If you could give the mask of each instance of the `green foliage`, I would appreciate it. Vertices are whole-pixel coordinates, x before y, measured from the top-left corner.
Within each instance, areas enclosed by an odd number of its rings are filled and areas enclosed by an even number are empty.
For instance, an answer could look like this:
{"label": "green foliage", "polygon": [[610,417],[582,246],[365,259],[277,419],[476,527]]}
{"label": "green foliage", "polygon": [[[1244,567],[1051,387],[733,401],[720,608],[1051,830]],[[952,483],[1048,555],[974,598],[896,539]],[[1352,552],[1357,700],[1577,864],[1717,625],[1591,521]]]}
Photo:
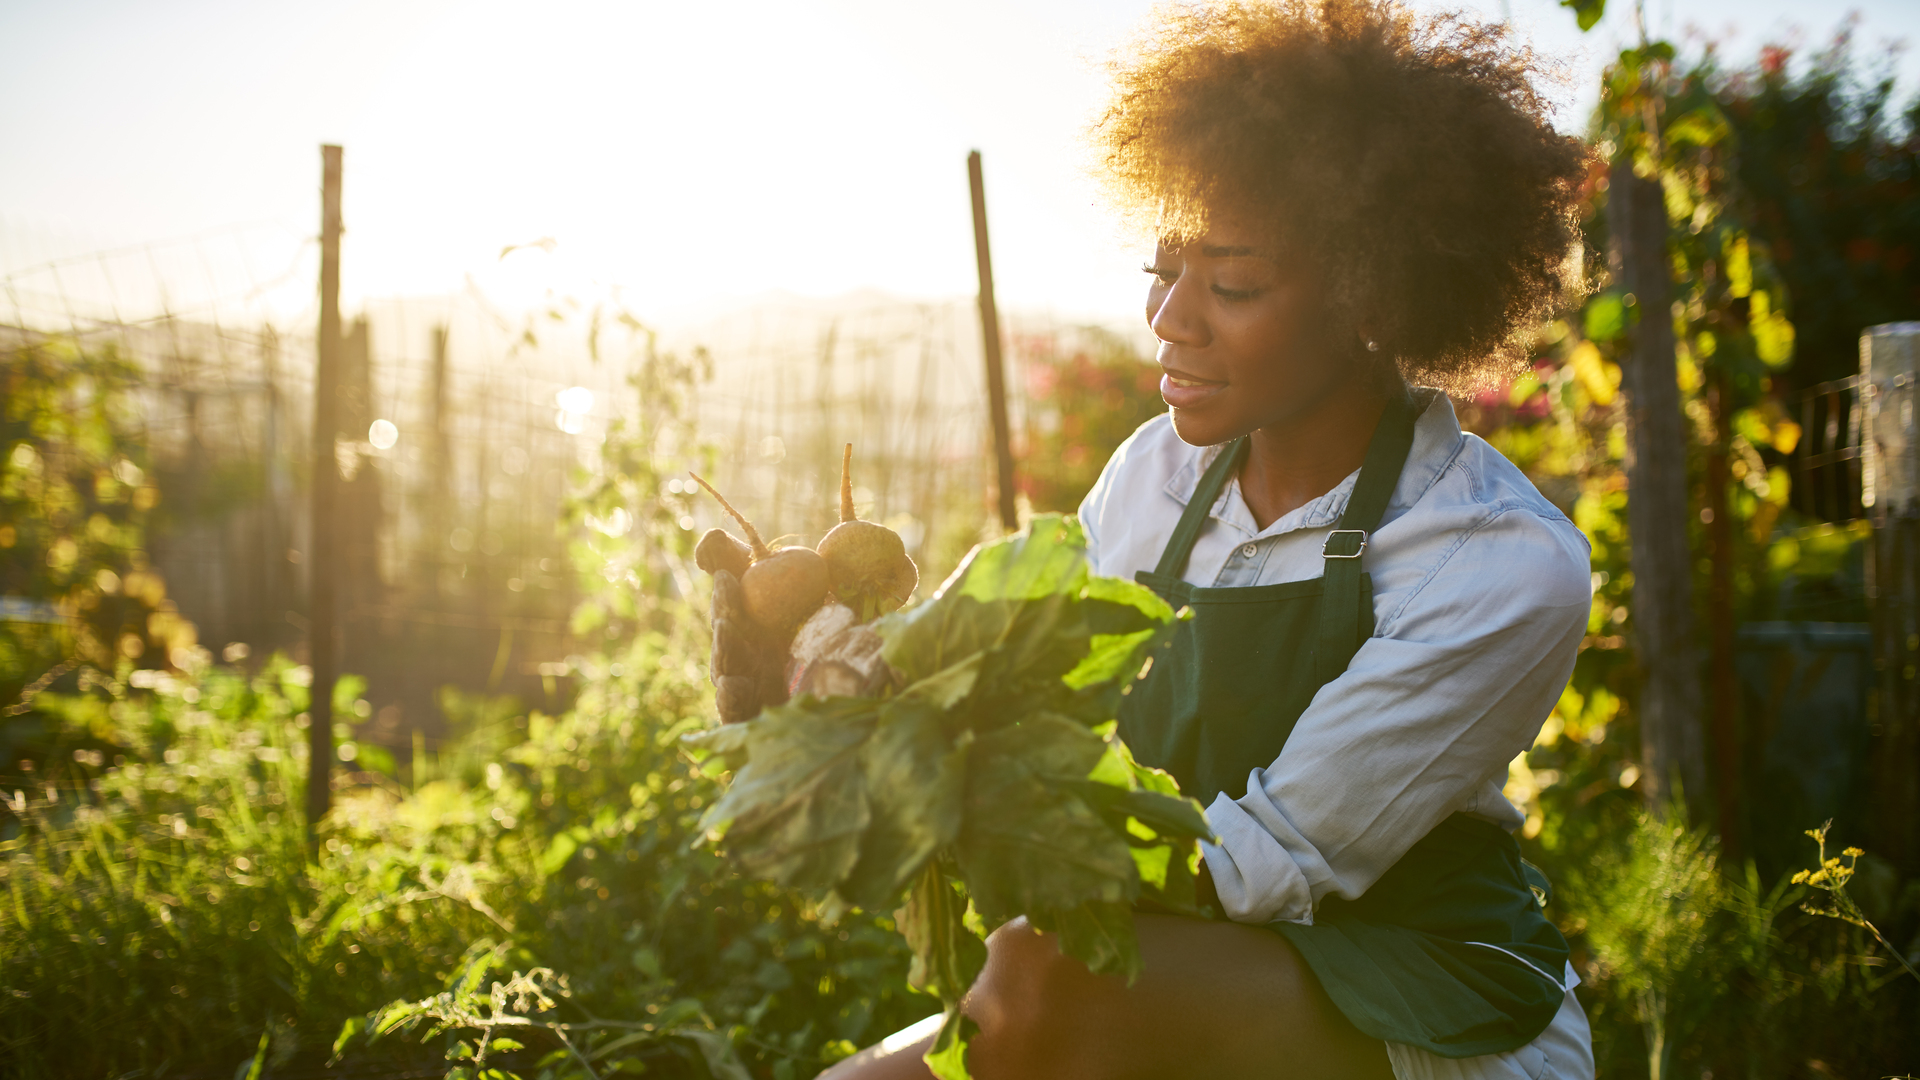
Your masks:
{"label": "green foliage", "polygon": [[[1516,462],[1579,525],[1593,546],[1594,608],[1570,684],[1532,749],[1511,765],[1508,792],[1529,814],[1523,834],[1527,855],[1560,884],[1552,911],[1574,945],[1601,1075],[1877,1075],[1911,1066],[1920,996],[1882,972],[1889,959],[1865,929],[1814,918],[1794,906],[1804,894],[1778,867],[1722,866],[1700,827],[1644,817],[1640,806],[1632,592],[1623,461],[1626,447],[1620,361],[1630,328],[1653,314],[1609,284],[1598,259],[1587,262],[1591,290],[1581,308],[1546,329],[1532,377],[1463,405],[1461,418]],[[1714,506],[1706,465],[1711,452],[1726,455],[1734,614],[1739,619],[1865,620],[1860,526],[1811,522],[1794,510],[1787,459],[1804,435],[1780,400],[1804,337],[1786,320],[1787,281],[1797,281],[1793,313],[1845,294],[1813,276],[1792,277],[1774,220],[1757,207],[1744,176],[1754,152],[1737,84],[1705,63],[1679,70],[1671,46],[1654,43],[1624,52],[1608,76],[1593,133],[1601,152],[1661,181],[1667,196],[1674,324],[1694,506]],[[1898,923],[1895,941],[1920,929],[1920,886],[1877,863],[1874,917]],[[1589,185],[1589,249],[1606,249],[1606,173],[1596,168]],[[1708,596],[1708,563],[1700,561],[1694,595]],[[1705,526],[1699,526],[1693,550],[1708,552]]]}
{"label": "green foliage", "polygon": [[84,664],[110,672],[123,657],[161,666],[189,655],[194,642],[193,627],[177,616],[160,577],[149,568],[144,551],[145,528],[158,496],[149,479],[141,423],[134,406],[139,372],[110,348],[89,353],[62,341],[21,345],[0,353],[0,597],[29,610],[0,618],[0,768],[44,757],[45,717],[34,711],[33,697]]}
{"label": "green foliage", "polygon": [[555,1003],[520,1040],[532,1056],[567,1047],[596,1063],[630,1061],[670,1075],[703,1076],[731,1054],[782,1077],[810,1074],[828,1043],[868,1041],[919,1017],[905,989],[906,960],[888,918],[852,917],[824,927],[805,898],[737,876],[717,856],[687,850],[716,786],[689,769],[676,738],[705,721],[708,695],[646,637],[591,671],[578,708],[561,717],[514,712],[491,760],[444,758],[418,788],[342,786],[318,862],[307,861],[298,813],[304,764],[302,671],[279,662],[251,677],[216,669],[199,678],[100,683],[54,702],[71,723],[108,723],[118,757],[83,764],[87,786],[15,793],[0,868],[8,895],[0,914],[0,979],[15,999],[0,1015],[0,1047],[21,1077],[223,1066],[251,1057],[265,1029],[279,1057],[324,1046],[348,1019],[391,1000],[440,1003],[379,1011],[382,1018],[432,1014],[455,1052],[471,1002],[457,984],[484,946],[536,982],[538,967],[566,972],[568,994],[544,990]]}
{"label": "green foliage", "polygon": [[1609,968],[1618,992],[1630,996],[1647,1034],[1649,1075],[1654,1080],[1671,1076],[1673,1047],[1690,1035],[1715,996],[1701,991],[1700,983],[1723,975],[1702,963],[1714,917],[1726,906],[1725,888],[1709,840],[1677,819],[1664,822],[1642,815],[1623,850],[1607,852],[1585,881],[1575,879],[1594,911],[1606,916],[1587,925],[1587,939],[1599,960]]}
{"label": "green foliage", "polygon": [[181,674],[81,667],[74,692],[42,693],[35,703],[48,718],[50,762],[0,816],[0,982],[11,996],[0,1016],[0,1052],[18,1077],[222,1071],[324,1057],[338,1032],[343,1054],[410,1057],[424,1038],[454,1076],[650,1072],[662,1076],[794,1079],[931,1011],[906,991],[907,955],[890,918],[858,915],[826,926],[806,897],[737,875],[721,858],[692,847],[718,786],[692,768],[677,741],[712,712],[698,645],[703,625],[675,571],[687,542],[655,477],[679,471],[669,448],[692,446],[679,409],[697,368],[650,354],[634,380],[644,402],[606,447],[607,462],[583,488],[580,570],[595,581],[607,646],[580,661],[575,705],[557,717],[448,689],[441,698],[455,729],[441,752],[414,760],[408,788],[372,772],[340,779],[317,859],[308,859],[302,820],[306,672],[277,659],[255,673],[206,668],[199,652]]}
{"label": "green foliage", "polygon": [[1166,411],[1158,389],[1160,369],[1119,336],[1108,331],[1089,329],[1081,333],[1080,347],[1067,352],[1053,336],[1016,343],[1026,385],[1025,427],[1019,484],[1035,510],[1073,512],[1100,474],[1113,450],[1143,422]]}
{"label": "green foliage", "polygon": [[1560,0],[1560,6],[1567,8],[1574,12],[1578,26],[1583,31],[1591,30],[1603,18],[1605,7],[1605,0]]}
{"label": "green foliage", "polygon": [[1806,886],[1826,892],[1830,898],[1823,903],[1807,903],[1802,906],[1808,913],[1832,918],[1868,930],[1880,944],[1890,952],[1901,968],[1920,981],[1920,974],[1906,956],[1885,937],[1848,893],[1847,886],[1858,871],[1859,859],[1867,854],[1858,847],[1847,847],[1838,858],[1826,856],[1826,840],[1832,824],[1831,819],[1819,828],[1806,832],[1817,843],[1819,855],[1817,868],[1795,872],[1791,880],[1793,884]]}
{"label": "green foliage", "polygon": [[1546,858],[1558,885],[1553,907],[1574,945],[1601,1076],[1681,1076],[1702,1072],[1759,1077],[1802,1075],[1802,1063],[1821,1062],[1812,1074],[1881,1075],[1913,1053],[1911,1023],[1920,995],[1866,930],[1836,925],[1805,911],[1805,875],[1767,885],[1751,861],[1731,872],[1720,864],[1713,839],[1699,827],[1647,815],[1631,804],[1597,805],[1600,821],[1588,831],[1567,835],[1529,857]]}
{"label": "green foliage", "polygon": [[354,886],[307,863],[298,819],[304,744],[294,718],[306,705],[298,671],[277,663],[251,679],[221,671],[190,680],[140,671],[124,680],[89,679],[81,695],[43,695],[43,707],[112,752],[77,753],[69,782],[13,792],[0,857],[7,902],[0,916],[0,979],[14,999],[0,1014],[0,1044],[18,1076],[104,1074],[197,1061],[212,1047],[228,1065],[254,1047],[261,1033],[311,1009],[323,1015],[346,1011],[331,969],[349,963],[375,987],[382,968],[368,962],[385,949],[341,931],[337,920]]}
{"label": "green foliage", "polygon": [[[269,1076],[294,1061],[432,1056],[450,1076],[803,1077],[931,1011],[929,993],[950,1007],[927,1061],[941,1077],[964,1076],[969,1023],[951,1007],[982,966],[984,931],[1022,911],[1098,970],[1131,970],[1126,903],[1139,896],[1190,909],[1196,815],[1164,776],[1136,766],[1103,723],[1164,614],[1084,573],[1062,544],[1025,540],[981,551],[938,599],[888,621],[890,657],[913,684],[888,700],[795,706],[702,738],[703,768],[680,748],[711,712],[684,494],[669,483],[714,454],[686,419],[708,362],[661,352],[630,314],[596,315],[592,349],[623,326],[631,338],[635,390],[562,525],[586,596],[572,623],[583,653],[578,700],[559,716],[448,688],[440,698],[455,731],[437,754],[343,778],[316,858],[303,843],[305,673],[279,659],[251,672],[209,667],[140,550],[158,498],[133,402],[137,374],[116,356],[52,344],[0,355],[0,595],[51,605],[60,620],[0,626],[0,764],[32,761],[0,796],[0,1054],[18,1076],[212,1073]],[[1592,295],[1543,334],[1534,373],[1460,410],[1577,522],[1593,544],[1594,604],[1573,679],[1534,747],[1512,765],[1509,793],[1527,809],[1526,853],[1561,885],[1552,909],[1574,946],[1602,1075],[1878,1075],[1913,1067],[1920,987],[1901,967],[1920,952],[1920,885],[1856,849],[1827,857],[1797,880],[1723,862],[1700,828],[1646,817],[1639,808],[1620,350],[1641,319],[1673,319],[1699,503],[1709,451],[1727,455],[1736,605],[1741,618],[1864,618],[1860,528],[1807,521],[1791,505],[1787,458],[1803,434],[1780,402],[1782,388],[1851,373],[1858,327],[1915,314],[1915,145],[1884,81],[1857,79],[1842,47],[1791,78],[1777,50],[1754,72],[1728,75],[1657,42],[1624,52],[1608,76],[1593,136],[1604,153],[1659,178],[1667,194],[1676,310],[1649,313],[1588,262]],[[1026,497],[1039,510],[1074,507],[1114,447],[1160,407],[1153,369],[1116,338],[1091,337],[1085,349],[1027,348]],[[1605,248],[1605,189],[1597,170],[1590,185],[1590,247]],[[955,562],[975,538],[970,526],[942,535],[932,564]],[[977,515],[978,492],[953,489],[957,517]],[[757,881],[707,844],[726,820],[725,843]],[[1602,5],[1566,0],[1586,27]]]}
{"label": "green foliage", "polygon": [[1739,149],[1731,165],[1740,182],[1754,235],[1764,239],[1782,279],[1793,296],[1798,345],[1793,379],[1802,386],[1856,374],[1861,328],[1920,316],[1920,210],[1911,194],[1920,174],[1920,143],[1912,135],[1920,118],[1920,97],[1901,107],[1894,99],[1895,82],[1888,71],[1863,70],[1844,31],[1828,49],[1791,66],[1788,49],[1767,48],[1758,67],[1719,78],[1716,93]]}
{"label": "green foliage", "polygon": [[967,1027],[958,1005],[986,961],[981,937],[1017,916],[1058,935],[1061,949],[1098,973],[1135,977],[1141,968],[1130,906],[1140,898],[1192,912],[1198,839],[1210,834],[1198,806],[1180,798],[1171,777],[1137,765],[1113,734],[1112,716],[1150,650],[1163,641],[1175,615],[1160,598],[1134,583],[1090,577],[1077,522],[1043,514],[1025,533],[979,548],[930,601],[877,622],[886,658],[906,684],[884,698],[799,698],[752,721],[691,736],[689,746],[736,770],[732,784],[705,821],[745,869],[788,886],[826,893],[829,910],[888,910],[906,896],[896,919],[915,956],[909,983],[942,999],[947,1018],[927,1061],[943,1077],[964,1076]]}
{"label": "green foliage", "polygon": [[542,1076],[561,1080],[643,1070],[633,1048],[678,1041],[698,1054],[715,1080],[748,1080],[749,1074],[728,1036],[714,1028],[710,1019],[684,1008],[646,1020],[607,1020],[587,1014],[584,1019],[567,1019],[561,1005],[574,997],[567,977],[542,966],[526,972],[512,971],[504,983],[487,977],[507,965],[508,947],[483,940],[472,947],[445,992],[423,1000],[396,1002],[366,1018],[349,1020],[334,1046],[336,1059],[351,1046],[369,1045],[387,1035],[424,1033],[425,1038],[473,1031],[476,1037],[455,1039],[447,1052],[447,1080],[509,1080],[514,1074],[487,1061],[528,1049],[521,1039],[498,1033],[505,1031],[560,1044],[537,1061]]}

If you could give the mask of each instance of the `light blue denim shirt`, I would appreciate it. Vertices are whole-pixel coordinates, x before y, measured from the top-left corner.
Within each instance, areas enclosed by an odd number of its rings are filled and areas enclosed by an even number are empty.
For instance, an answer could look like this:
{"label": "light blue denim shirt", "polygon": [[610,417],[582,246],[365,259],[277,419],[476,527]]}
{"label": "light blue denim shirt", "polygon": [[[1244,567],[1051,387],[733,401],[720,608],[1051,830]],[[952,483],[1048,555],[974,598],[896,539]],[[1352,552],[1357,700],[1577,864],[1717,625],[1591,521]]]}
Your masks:
{"label": "light blue denim shirt", "polygon": [[[1502,794],[1508,763],[1531,744],[1566,684],[1586,625],[1591,601],[1589,547],[1583,534],[1514,466],[1482,439],[1462,432],[1449,400],[1438,394],[1417,421],[1412,449],[1379,528],[1370,536],[1362,565],[1372,575],[1375,628],[1343,674],[1318,690],[1276,761],[1251,771],[1244,798],[1216,797],[1206,814],[1220,842],[1202,849],[1228,915],[1241,922],[1310,921],[1318,901],[1330,893],[1356,899],[1437,823],[1460,811],[1515,830],[1524,818]],[[1203,471],[1221,449],[1187,446],[1163,414],[1144,425],[1117,450],[1079,510],[1096,573],[1129,578],[1154,568]],[[1323,574],[1322,545],[1353,492],[1357,471],[1331,490],[1260,530],[1235,480],[1229,482],[1197,539],[1184,577],[1197,586],[1232,587],[1311,579]]]}

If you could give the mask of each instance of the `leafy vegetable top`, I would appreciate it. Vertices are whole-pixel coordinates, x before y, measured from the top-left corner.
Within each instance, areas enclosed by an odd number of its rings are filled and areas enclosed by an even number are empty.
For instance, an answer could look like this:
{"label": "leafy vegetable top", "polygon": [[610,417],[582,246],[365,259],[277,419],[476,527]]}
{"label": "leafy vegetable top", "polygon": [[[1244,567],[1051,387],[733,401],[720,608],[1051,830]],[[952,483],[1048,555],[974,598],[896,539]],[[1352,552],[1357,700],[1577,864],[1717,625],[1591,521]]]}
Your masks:
{"label": "leafy vegetable top", "polygon": [[1130,907],[1144,896],[1174,910],[1192,911],[1199,839],[1210,834],[1200,810],[1165,773],[1138,765],[1113,734],[1113,715],[1151,652],[1166,641],[1176,614],[1157,595],[1133,583],[1091,575],[1078,522],[1047,514],[1021,534],[976,549],[930,601],[874,624],[904,685],[884,698],[798,698],[751,721],[689,736],[685,743],[712,768],[734,768],[733,783],[702,824],[748,872],[824,894],[829,912],[851,906],[883,911],[908,895],[896,918],[916,953],[912,983],[945,1001],[949,1018],[928,1061],[941,1076],[963,1076],[967,1024],[957,1006],[985,960],[981,940],[993,928],[1021,914],[1096,972],[1135,976],[1140,966]]}

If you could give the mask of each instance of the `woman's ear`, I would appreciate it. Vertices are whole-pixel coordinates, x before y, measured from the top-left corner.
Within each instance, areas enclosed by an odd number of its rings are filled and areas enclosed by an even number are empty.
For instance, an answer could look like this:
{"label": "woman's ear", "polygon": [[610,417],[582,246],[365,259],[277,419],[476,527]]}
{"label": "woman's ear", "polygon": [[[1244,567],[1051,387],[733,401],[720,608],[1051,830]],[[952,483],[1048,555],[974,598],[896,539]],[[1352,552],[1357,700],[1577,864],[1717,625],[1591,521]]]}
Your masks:
{"label": "woman's ear", "polygon": [[1383,345],[1379,336],[1375,320],[1368,318],[1358,321],[1355,329],[1361,345],[1364,350],[1370,353],[1378,353],[1382,351]]}

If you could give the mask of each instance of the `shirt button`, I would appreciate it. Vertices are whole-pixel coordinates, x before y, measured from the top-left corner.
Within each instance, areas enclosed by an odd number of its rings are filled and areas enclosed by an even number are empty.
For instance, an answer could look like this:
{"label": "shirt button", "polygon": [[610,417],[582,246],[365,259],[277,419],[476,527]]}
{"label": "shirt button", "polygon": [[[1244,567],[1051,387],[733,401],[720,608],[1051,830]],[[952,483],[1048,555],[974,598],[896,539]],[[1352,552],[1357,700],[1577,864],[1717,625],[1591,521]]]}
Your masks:
{"label": "shirt button", "polygon": [[1241,548],[1240,553],[1244,558],[1252,559],[1256,554],[1257,550],[1256,545],[1252,543],[1248,543]]}

